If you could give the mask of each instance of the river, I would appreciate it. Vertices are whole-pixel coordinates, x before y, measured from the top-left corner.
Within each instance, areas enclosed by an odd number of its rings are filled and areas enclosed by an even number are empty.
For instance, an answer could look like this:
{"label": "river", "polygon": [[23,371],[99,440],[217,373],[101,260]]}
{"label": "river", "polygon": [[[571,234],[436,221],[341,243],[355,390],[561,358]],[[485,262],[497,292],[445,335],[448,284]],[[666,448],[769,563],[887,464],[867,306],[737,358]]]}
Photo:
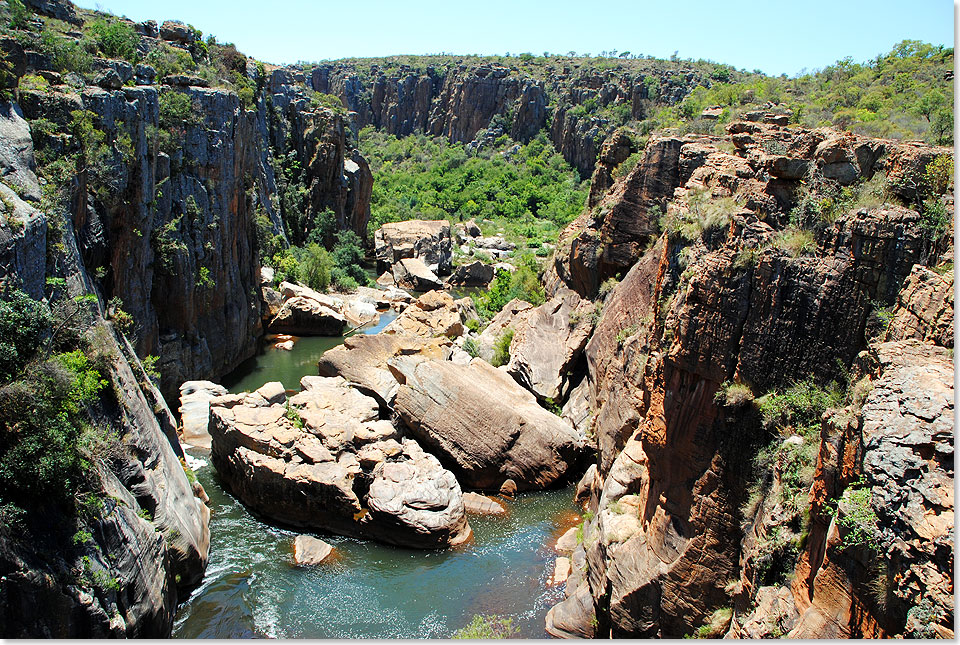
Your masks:
{"label": "river", "polygon": [[[337,559],[316,567],[295,567],[292,563],[292,543],[297,532],[279,528],[259,519],[225,490],[205,454],[195,453],[204,463],[196,472],[210,498],[211,557],[203,582],[177,610],[173,635],[184,638],[274,637],[279,638],[444,638],[466,625],[474,614],[494,614],[511,618],[521,637],[545,638],[544,619],[548,608],[563,598],[562,587],[547,587],[547,580],[555,557],[548,544],[576,521],[572,488],[523,494],[508,504],[509,514],[506,518],[470,517],[475,539],[466,546],[446,551],[416,551],[332,535],[320,535],[336,549]],[[301,376],[316,373],[316,360],[326,350],[342,343],[342,338],[302,338],[291,352],[270,348],[238,369],[223,383],[231,392],[250,391],[269,381],[280,380],[288,388],[297,388]],[[376,325],[359,333],[376,333],[394,318],[388,314]]]}

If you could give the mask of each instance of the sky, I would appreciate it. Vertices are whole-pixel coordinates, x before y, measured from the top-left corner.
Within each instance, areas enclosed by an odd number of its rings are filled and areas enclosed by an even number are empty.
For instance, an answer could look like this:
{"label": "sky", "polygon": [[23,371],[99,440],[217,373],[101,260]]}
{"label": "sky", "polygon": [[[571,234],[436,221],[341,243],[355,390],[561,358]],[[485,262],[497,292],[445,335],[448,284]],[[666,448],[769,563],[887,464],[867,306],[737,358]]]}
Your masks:
{"label": "sky", "polygon": [[145,0],[74,0],[79,6],[108,11],[137,21],[179,19],[224,42],[232,42],[244,53],[275,64],[357,57],[438,53],[469,54],[568,53],[630,52],[668,58],[676,51],[681,58],[705,59],[775,75],[813,71],[848,56],[861,63],[887,51],[904,38],[954,46],[954,6],[952,0],[803,0],[799,2],[727,0],[559,0],[536,2],[517,0],[485,0],[481,2],[372,0],[273,0],[166,0],[158,3]]}

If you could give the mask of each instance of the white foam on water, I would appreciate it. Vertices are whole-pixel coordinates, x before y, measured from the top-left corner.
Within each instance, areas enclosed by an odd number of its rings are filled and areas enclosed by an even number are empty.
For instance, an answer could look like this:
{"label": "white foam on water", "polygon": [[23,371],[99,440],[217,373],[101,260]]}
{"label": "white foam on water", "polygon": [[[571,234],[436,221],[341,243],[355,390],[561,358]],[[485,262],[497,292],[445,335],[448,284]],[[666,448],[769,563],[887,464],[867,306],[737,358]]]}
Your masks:
{"label": "white foam on water", "polygon": [[188,467],[190,467],[193,471],[197,471],[202,468],[208,465],[208,461],[201,458],[194,457],[186,452],[185,454],[185,461]]}

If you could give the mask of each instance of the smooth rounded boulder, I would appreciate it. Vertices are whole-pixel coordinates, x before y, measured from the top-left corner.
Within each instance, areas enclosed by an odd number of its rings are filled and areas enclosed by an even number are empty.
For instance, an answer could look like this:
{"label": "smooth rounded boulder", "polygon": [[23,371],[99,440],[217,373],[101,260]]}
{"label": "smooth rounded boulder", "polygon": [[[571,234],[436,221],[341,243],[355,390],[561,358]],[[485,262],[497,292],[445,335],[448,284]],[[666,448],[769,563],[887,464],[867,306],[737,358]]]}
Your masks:
{"label": "smooth rounded boulder", "polygon": [[561,419],[538,405],[533,395],[518,385],[510,376],[479,359],[474,359],[466,366],[447,361],[429,360],[410,365],[408,369],[395,373],[401,383],[394,402],[396,412],[417,440],[448,464],[465,486],[476,489],[497,491],[507,479],[512,479],[519,490],[544,489],[570,474],[582,455],[584,444],[574,429]]}

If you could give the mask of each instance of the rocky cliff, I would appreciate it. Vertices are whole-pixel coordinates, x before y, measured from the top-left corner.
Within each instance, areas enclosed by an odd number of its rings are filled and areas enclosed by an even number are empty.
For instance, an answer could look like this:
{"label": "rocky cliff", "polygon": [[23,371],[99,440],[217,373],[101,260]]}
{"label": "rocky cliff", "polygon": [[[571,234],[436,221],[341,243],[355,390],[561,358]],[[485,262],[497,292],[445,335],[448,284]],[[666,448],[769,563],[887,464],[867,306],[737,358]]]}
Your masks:
{"label": "rocky cliff", "polygon": [[[238,54],[233,81],[210,81],[210,61],[194,30],[177,22],[130,24],[142,60],[154,53],[187,61],[208,77],[173,74],[160,77],[150,65],[89,56],[92,45],[70,27],[101,16],[60,1],[31,2],[30,28],[1,43],[13,73],[3,77],[5,103],[0,106],[0,254],[3,291],[21,290],[54,308],[92,302],[67,319],[97,352],[105,392],[75,413],[111,439],[86,457],[82,501],[40,503],[0,529],[0,633],[13,637],[168,637],[178,600],[202,578],[210,543],[202,488],[191,482],[176,435],[176,422],[165,401],[187,378],[219,378],[255,352],[261,328],[260,256],[267,244],[299,243],[332,212],[335,228],[366,234],[372,178],[363,158],[352,148],[344,113],[318,104],[300,76],[260,65]],[[46,26],[39,16],[50,16],[67,22]],[[80,57],[64,63],[63,51]]]}
{"label": "rocky cliff", "polygon": [[[132,345],[106,317],[107,301],[86,268],[81,250],[89,232],[70,215],[68,202],[39,211],[26,200],[39,184],[33,172],[33,149],[28,138],[10,136],[28,131],[16,105],[5,104],[1,139],[4,213],[2,230],[5,289],[19,289],[39,298],[50,294],[44,278],[61,281],[59,302],[79,302],[92,293],[93,307],[79,318],[99,361],[106,391],[84,407],[89,425],[100,428],[104,438],[89,457],[88,488],[68,505],[51,499],[40,501],[22,517],[6,516],[0,532],[0,632],[9,637],[160,637],[169,635],[178,599],[203,576],[209,547],[208,510],[200,499],[202,488],[189,482],[171,412],[139,360]],[[7,384],[3,398],[7,407],[17,397]]]}
{"label": "rocky cliff", "polygon": [[357,127],[369,125],[398,136],[420,132],[467,144],[492,123],[517,141],[529,141],[539,130],[547,128],[555,148],[586,178],[593,172],[600,146],[622,118],[643,119],[652,103],[671,105],[681,101],[698,83],[708,87],[713,82],[704,72],[687,64],[662,61],[626,60],[610,64],[608,69],[594,70],[585,59],[561,58],[530,67],[468,58],[422,58],[411,65],[387,61],[346,61],[317,65],[309,71],[310,86],[316,91],[338,97],[346,108],[356,114]]}
{"label": "rocky cliff", "polygon": [[[900,582],[925,578],[946,584],[953,553],[903,537],[894,541],[890,527],[910,524],[913,535],[946,540],[942,524],[952,517],[952,499],[938,492],[953,475],[939,456],[922,471],[916,497],[903,489],[914,454],[946,455],[937,427],[952,435],[952,375],[935,346],[902,344],[910,337],[952,345],[951,264],[943,264],[949,231],[931,224],[931,212],[952,211],[952,197],[926,192],[923,207],[914,192],[932,161],[950,150],[760,123],[733,123],[728,137],[651,138],[640,162],[565,231],[546,278],[548,292],[568,287],[596,300],[602,315],[587,346],[587,391],[570,395],[598,449],[596,478],[583,484],[590,514],[572,558],[584,567],[568,586],[568,599],[553,609],[547,623],[555,635],[594,633],[587,624],[595,611],[598,635],[679,637],[685,634],[820,637],[915,633],[906,616],[933,616],[942,635],[952,620],[952,606],[939,596],[924,597],[922,584],[897,592]],[[837,406],[856,398],[862,374],[874,380],[873,394],[815,436],[805,426],[777,425],[773,409],[808,384],[838,383]],[[866,490],[872,546],[837,546],[866,512],[847,507]],[[871,576],[887,586],[882,606],[866,597]],[[934,397],[923,412],[904,403],[914,397]],[[904,466],[872,471],[896,452]],[[757,474],[763,460],[773,459],[769,479]],[[922,267],[945,266],[948,279]],[[914,416],[930,426],[917,433]],[[789,573],[793,587],[777,586]]]}
{"label": "rocky cliff", "polygon": [[[69,204],[69,218],[76,229],[85,263],[107,300],[117,297],[136,323],[132,332],[138,356],[157,355],[163,393],[170,397],[183,381],[194,378],[218,378],[252,355],[262,332],[259,257],[266,235],[301,245],[326,210],[334,213],[336,229],[352,229],[365,238],[372,178],[364,158],[349,145],[350,135],[343,115],[313,102],[301,74],[247,63],[248,82],[257,88],[253,102],[244,102],[233,90],[208,88],[206,79],[186,76],[166,77],[161,85],[150,80],[155,74],[121,61],[95,59],[105,71],[88,84],[75,73],[65,80],[49,57],[30,50],[28,43],[22,73],[52,79],[42,90],[20,88],[19,103],[27,123],[40,123],[30,130],[50,181],[64,187],[57,197]],[[143,35],[140,45],[147,51],[177,45],[183,34],[171,27],[154,38]],[[51,162],[73,155],[83,160],[76,173]],[[38,186],[29,195],[39,197]]]}

